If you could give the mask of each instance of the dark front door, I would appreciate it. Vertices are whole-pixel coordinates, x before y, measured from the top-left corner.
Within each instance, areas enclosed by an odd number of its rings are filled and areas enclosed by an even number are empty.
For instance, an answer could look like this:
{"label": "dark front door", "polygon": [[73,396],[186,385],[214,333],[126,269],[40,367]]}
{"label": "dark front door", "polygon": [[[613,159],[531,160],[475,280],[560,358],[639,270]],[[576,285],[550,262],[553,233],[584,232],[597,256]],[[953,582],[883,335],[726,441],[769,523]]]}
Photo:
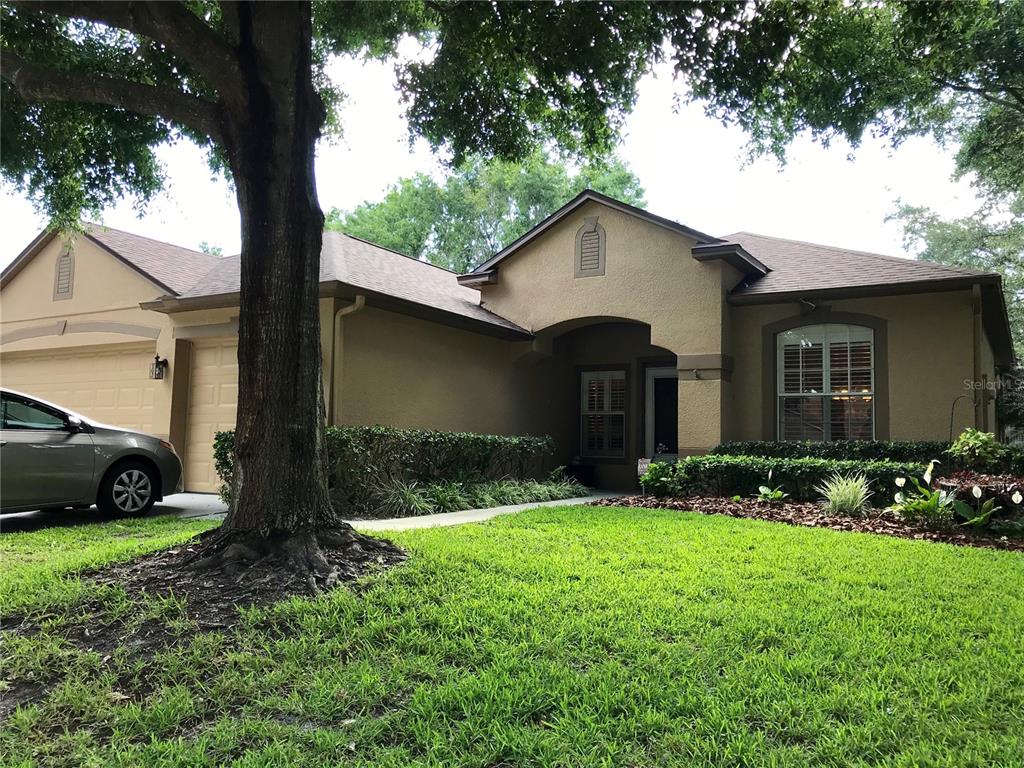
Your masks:
{"label": "dark front door", "polygon": [[678,422],[678,384],[676,378],[655,378],[654,383],[654,443],[656,452],[674,454],[678,452],[677,432]]}

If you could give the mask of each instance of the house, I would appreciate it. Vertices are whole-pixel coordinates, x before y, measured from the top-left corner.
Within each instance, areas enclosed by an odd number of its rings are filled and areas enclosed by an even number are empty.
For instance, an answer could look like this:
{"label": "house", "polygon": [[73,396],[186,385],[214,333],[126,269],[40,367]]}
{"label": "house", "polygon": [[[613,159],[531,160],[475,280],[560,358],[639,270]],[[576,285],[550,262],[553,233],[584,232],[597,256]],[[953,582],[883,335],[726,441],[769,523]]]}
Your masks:
{"label": "house", "polygon": [[[996,428],[991,383],[1014,359],[998,275],[741,232],[717,238],[587,190],[470,273],[461,276],[338,232],[324,234],[320,302],[324,389],[329,422],[553,435],[561,462],[590,466],[597,485],[622,488],[634,484],[638,458],[702,452],[725,440],[944,439],[965,427]],[[0,382],[103,420],[168,436],[184,457],[186,489],[212,492],[218,485],[212,466],[212,436],[235,423],[239,258],[219,258],[92,224],[73,241],[44,232],[4,271],[0,283]],[[152,371],[154,356],[167,364]]]}

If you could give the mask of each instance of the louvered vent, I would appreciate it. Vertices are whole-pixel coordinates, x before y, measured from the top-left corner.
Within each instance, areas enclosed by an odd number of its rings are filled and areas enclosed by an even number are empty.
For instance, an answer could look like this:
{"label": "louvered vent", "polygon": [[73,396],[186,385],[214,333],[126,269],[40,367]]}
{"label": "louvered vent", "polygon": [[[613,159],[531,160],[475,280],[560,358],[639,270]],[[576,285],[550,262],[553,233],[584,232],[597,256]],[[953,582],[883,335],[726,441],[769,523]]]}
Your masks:
{"label": "louvered vent", "polygon": [[54,299],[64,299],[71,298],[73,290],[74,264],[72,251],[67,251],[58,257],[55,268],[54,295]]}
{"label": "louvered vent", "polygon": [[578,231],[576,236],[575,255],[575,277],[599,276],[605,274],[605,254],[606,248],[604,228],[597,221],[597,217],[588,217]]}
{"label": "louvered vent", "polygon": [[584,233],[581,242],[580,267],[581,271],[592,271],[600,268],[600,235],[595,231]]}

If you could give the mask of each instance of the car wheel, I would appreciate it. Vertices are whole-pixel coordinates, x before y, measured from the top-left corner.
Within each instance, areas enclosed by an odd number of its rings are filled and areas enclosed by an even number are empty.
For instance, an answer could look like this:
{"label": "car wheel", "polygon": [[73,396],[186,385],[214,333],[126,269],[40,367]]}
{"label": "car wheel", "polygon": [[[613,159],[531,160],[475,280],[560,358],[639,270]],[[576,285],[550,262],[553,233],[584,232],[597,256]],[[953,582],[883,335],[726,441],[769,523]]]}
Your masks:
{"label": "car wheel", "polygon": [[121,516],[140,516],[149,512],[156,500],[156,490],[158,486],[156,472],[149,466],[141,462],[125,462],[115,466],[108,472],[100,486],[96,504],[102,513]]}

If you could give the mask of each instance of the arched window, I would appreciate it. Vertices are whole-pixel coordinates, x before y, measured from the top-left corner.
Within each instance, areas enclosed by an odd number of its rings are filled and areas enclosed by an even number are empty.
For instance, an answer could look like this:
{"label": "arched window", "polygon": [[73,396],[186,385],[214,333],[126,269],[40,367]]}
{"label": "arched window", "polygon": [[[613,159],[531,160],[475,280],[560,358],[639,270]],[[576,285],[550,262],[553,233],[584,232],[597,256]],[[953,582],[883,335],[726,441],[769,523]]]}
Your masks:
{"label": "arched window", "polygon": [[71,299],[73,293],[74,271],[74,258],[72,250],[69,248],[58,256],[55,266],[53,298],[55,300]]}
{"label": "arched window", "polygon": [[584,223],[577,232],[575,243],[575,277],[599,276],[605,274],[605,230],[598,222],[598,217],[587,217]]}
{"label": "arched window", "polygon": [[778,440],[873,440],[875,414],[874,333],[871,328],[856,325],[821,324],[794,328],[777,334],[777,356]]}

